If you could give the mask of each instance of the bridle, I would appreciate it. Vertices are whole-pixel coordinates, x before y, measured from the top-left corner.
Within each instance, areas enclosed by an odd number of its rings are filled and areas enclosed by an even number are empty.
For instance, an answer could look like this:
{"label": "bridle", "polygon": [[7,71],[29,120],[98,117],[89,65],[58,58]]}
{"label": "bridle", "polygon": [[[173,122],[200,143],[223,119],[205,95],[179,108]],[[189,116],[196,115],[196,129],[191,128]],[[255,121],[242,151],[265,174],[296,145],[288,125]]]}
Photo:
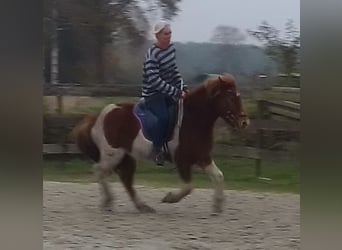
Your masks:
{"label": "bridle", "polygon": [[[228,109],[226,113],[225,112],[225,117],[226,119],[232,121],[230,122],[238,123],[237,118],[246,118],[247,116],[245,112],[241,112],[238,116],[238,117],[231,112],[232,111]],[[222,83],[226,83],[222,80],[221,76],[218,76],[218,80]],[[240,95],[240,93],[238,92],[236,92],[236,96],[239,97]],[[232,90],[228,90],[229,93],[233,93],[233,91]]]}

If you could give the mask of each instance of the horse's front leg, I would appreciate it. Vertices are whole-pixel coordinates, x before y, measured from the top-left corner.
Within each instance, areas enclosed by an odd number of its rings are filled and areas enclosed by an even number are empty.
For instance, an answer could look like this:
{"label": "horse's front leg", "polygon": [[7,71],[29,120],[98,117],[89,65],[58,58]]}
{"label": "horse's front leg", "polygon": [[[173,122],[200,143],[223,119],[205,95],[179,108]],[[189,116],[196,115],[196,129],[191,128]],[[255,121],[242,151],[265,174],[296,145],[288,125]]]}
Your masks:
{"label": "horse's front leg", "polygon": [[177,192],[169,192],[162,200],[162,202],[167,203],[174,203],[178,202],[186,196],[191,193],[192,189],[193,189],[191,183],[192,171],[191,164],[179,163],[176,164],[178,171],[179,175],[181,179],[182,183],[180,190]]}
{"label": "horse's front leg", "polygon": [[205,166],[204,170],[213,182],[215,191],[214,192],[213,211],[216,213],[221,213],[222,211],[224,200],[224,178],[223,174],[220,170],[216,165],[214,161],[212,161],[209,165]]}

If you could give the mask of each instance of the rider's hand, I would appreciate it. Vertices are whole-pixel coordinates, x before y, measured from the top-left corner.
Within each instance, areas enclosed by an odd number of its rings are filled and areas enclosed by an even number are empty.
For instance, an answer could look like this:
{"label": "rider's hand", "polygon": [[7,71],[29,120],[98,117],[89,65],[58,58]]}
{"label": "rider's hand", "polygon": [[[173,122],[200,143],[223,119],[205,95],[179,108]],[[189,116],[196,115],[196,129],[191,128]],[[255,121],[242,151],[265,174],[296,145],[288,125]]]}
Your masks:
{"label": "rider's hand", "polygon": [[184,85],[182,90],[187,93],[189,92],[189,89],[187,85]]}
{"label": "rider's hand", "polygon": [[181,98],[182,99],[184,99],[187,93],[188,92],[182,91]]}

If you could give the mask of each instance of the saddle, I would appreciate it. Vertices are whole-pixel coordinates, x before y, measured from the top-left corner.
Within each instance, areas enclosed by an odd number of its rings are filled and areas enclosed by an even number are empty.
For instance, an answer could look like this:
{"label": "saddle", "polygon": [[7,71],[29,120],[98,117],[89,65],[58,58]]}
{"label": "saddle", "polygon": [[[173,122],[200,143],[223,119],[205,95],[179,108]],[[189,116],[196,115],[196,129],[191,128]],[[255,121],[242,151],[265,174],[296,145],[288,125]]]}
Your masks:
{"label": "saddle", "polygon": [[[144,99],[142,98],[134,107],[133,112],[135,116],[138,119],[144,138],[152,142],[152,134],[154,130],[162,129],[163,128],[158,128],[153,121],[154,117],[154,115],[150,112],[146,106]],[[165,141],[166,142],[163,146],[162,150],[163,150],[167,160],[171,162],[171,156],[169,151],[168,142],[172,140],[174,135],[174,131],[176,124],[180,125],[181,120],[182,116],[182,101],[181,99],[178,103],[175,113],[174,119],[169,121],[168,132],[167,130]]]}

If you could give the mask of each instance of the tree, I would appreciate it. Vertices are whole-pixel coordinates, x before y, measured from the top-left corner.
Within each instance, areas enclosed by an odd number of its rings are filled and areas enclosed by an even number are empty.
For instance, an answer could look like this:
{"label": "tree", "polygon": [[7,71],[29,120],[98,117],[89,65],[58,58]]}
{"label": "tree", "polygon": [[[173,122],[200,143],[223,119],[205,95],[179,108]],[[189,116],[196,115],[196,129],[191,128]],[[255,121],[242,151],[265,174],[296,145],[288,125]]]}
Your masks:
{"label": "tree", "polygon": [[293,20],[288,20],[285,25],[286,35],[284,39],[279,36],[279,31],[268,23],[269,22],[264,21],[258,26],[257,30],[249,30],[248,33],[255,38],[264,44],[265,53],[277,62],[280,67],[281,71],[289,76],[297,70],[298,70],[299,59],[300,39],[299,33],[294,25]]}
{"label": "tree", "polygon": [[246,37],[238,28],[230,26],[220,25],[215,28],[211,40],[214,43],[218,43],[220,46],[217,51],[218,55],[221,60],[220,71],[225,72],[229,71],[234,74],[238,75],[242,73],[242,71],[239,51],[240,51],[237,45],[241,44],[246,38]]}
{"label": "tree", "polygon": [[[105,67],[106,49],[108,45],[123,40],[131,46],[136,47],[140,46],[145,40],[147,33],[150,29],[148,18],[149,12],[144,10],[141,6],[141,2],[149,3],[153,2],[159,6],[165,18],[169,19],[176,15],[178,11],[177,4],[182,0],[146,0],[142,1],[134,0],[48,0],[45,6],[45,13],[44,18],[45,22],[45,48],[49,50],[50,39],[53,25],[48,24],[53,22],[51,7],[51,2],[55,1],[58,14],[57,26],[59,30],[59,41],[64,40],[65,46],[76,51],[81,57],[73,64],[94,65],[95,76],[93,80],[100,82],[105,82]],[[84,74],[90,72],[83,67]],[[62,54],[63,48],[60,49]]]}
{"label": "tree", "polygon": [[237,27],[227,26],[221,25],[216,27],[213,33],[213,35],[211,39],[212,42],[217,43],[233,45],[236,45],[242,43],[244,40],[245,42],[246,37]]}

